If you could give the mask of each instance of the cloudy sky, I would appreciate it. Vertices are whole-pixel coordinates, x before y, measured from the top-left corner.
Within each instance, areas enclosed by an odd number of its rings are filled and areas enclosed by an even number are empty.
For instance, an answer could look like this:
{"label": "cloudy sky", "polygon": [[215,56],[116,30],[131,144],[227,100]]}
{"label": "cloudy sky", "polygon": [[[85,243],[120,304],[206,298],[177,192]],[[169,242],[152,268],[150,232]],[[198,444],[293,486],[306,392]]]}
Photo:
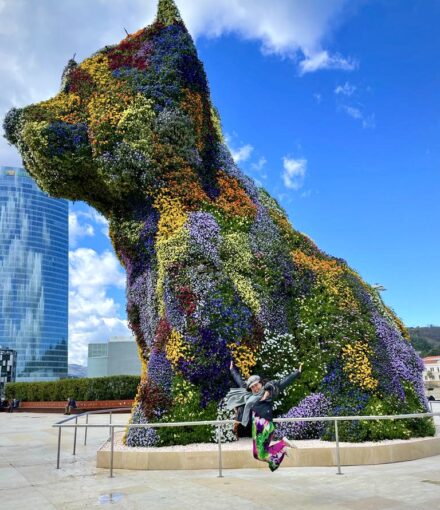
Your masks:
{"label": "cloudy sky", "polygon": [[[408,325],[440,324],[439,274],[440,118],[440,41],[438,31],[440,4],[437,0],[176,0],[194,38],[209,77],[213,99],[219,109],[230,148],[242,169],[269,190],[285,207],[295,228],[308,234],[328,253],[344,258],[369,282],[386,286],[385,300]],[[156,0],[0,0],[0,117],[12,106],[21,106],[50,97],[58,91],[63,66],[74,53],[80,61],[104,45],[117,42],[124,37],[124,29],[133,32],[152,21],[156,6]],[[111,335],[128,334],[125,312],[124,273],[112,252],[105,220],[83,203],[74,203],[70,211],[70,362],[85,363],[87,342],[107,339]],[[21,165],[21,161],[16,151],[0,140],[0,165]]]}

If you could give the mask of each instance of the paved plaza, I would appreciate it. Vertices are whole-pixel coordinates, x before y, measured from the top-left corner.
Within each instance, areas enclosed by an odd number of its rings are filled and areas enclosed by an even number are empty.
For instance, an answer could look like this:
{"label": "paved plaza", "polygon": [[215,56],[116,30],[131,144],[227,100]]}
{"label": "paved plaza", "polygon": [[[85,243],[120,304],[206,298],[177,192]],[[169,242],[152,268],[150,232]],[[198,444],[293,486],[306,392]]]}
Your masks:
{"label": "paved plaza", "polygon": [[[105,429],[89,429],[87,447],[83,446],[83,430],[78,433],[77,456],[72,455],[73,430],[64,430],[60,470],[55,470],[57,430],[50,425],[64,417],[54,414],[0,413],[0,510],[28,509],[37,510],[61,509],[66,510],[95,508],[134,509],[229,509],[348,509],[352,510],[383,509],[440,509],[440,456],[409,462],[376,466],[344,467],[342,476],[336,475],[335,468],[284,468],[274,473],[264,470],[226,470],[222,479],[217,478],[217,471],[115,471],[115,478],[110,479],[108,470],[95,468],[96,450],[106,438]],[[114,416],[114,423],[125,423],[128,415]],[[95,416],[92,423],[102,423],[108,418]]]}

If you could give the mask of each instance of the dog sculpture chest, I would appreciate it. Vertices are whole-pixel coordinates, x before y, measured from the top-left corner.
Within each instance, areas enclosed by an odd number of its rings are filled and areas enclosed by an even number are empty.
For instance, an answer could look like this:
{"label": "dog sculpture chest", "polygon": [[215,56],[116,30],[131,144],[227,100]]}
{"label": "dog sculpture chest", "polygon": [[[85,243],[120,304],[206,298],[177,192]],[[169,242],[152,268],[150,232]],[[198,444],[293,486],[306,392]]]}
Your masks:
{"label": "dog sculpture chest", "polygon": [[[219,402],[230,387],[229,365],[232,358],[244,377],[254,372],[273,378],[285,375],[302,360],[306,363],[301,379],[287,391],[278,404],[278,410],[301,416],[321,414],[368,414],[422,410],[426,404],[421,376],[423,367],[398,319],[382,302],[377,292],[361,280],[343,261],[324,254],[307,237],[294,230],[277,202],[239,171],[223,141],[220,120],[210,98],[206,76],[192,41],[172,0],[160,0],[156,22],[112,47],[106,47],[78,65],[71,60],[63,73],[61,93],[49,100],[20,110],[12,109],[4,121],[6,136],[20,150],[25,166],[43,189],[54,196],[86,201],[108,218],[113,246],[127,273],[127,315],[144,365],[132,421],[215,419]],[[127,435],[127,444],[136,445],[182,441],[204,439],[202,431],[168,433],[133,431]],[[295,429],[298,437],[320,435],[324,428],[303,425]],[[372,433],[367,423],[354,432],[368,438]],[[401,435],[412,435],[411,423]]]}

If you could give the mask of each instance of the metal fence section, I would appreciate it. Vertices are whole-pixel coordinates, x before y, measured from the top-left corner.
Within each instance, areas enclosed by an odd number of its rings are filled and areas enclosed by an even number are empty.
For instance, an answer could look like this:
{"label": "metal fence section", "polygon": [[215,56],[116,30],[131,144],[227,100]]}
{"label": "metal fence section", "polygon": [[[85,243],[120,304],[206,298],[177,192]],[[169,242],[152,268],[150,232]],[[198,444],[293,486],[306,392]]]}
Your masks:
{"label": "metal fence section", "polygon": [[[84,443],[86,445],[88,428],[109,428],[110,453],[110,477],[114,477],[113,470],[115,429],[120,428],[124,429],[129,428],[159,428],[180,427],[211,426],[216,427],[217,431],[218,453],[218,477],[223,478],[221,431],[222,427],[233,424],[235,420],[220,420],[204,421],[157,423],[139,424],[127,424],[121,425],[112,423],[112,414],[117,411],[130,411],[132,408],[119,408],[102,411],[93,411],[74,416],[63,420],[54,424],[53,427],[58,427],[57,470],[60,466],[61,432],[63,428],[74,428],[73,456],[76,454],[77,432],[78,428],[85,428]],[[307,422],[333,422],[335,433],[335,447],[337,470],[337,475],[342,475],[340,455],[339,434],[338,422],[351,421],[369,421],[390,420],[431,418],[440,416],[440,412],[427,412],[414,414],[392,415],[364,416],[348,416],[285,418],[276,418],[272,421],[276,423]],[[98,414],[106,414],[110,414],[109,423],[103,424],[93,424],[89,422],[89,415]],[[78,423],[78,418],[86,417],[86,424]],[[71,423],[74,419],[76,423]]]}

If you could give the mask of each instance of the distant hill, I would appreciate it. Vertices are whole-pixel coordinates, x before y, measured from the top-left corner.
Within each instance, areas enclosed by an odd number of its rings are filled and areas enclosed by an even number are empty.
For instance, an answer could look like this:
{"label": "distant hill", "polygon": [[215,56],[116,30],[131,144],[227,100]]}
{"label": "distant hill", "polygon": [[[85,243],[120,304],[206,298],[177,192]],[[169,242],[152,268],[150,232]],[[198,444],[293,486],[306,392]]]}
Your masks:
{"label": "distant hill", "polygon": [[68,367],[68,377],[71,378],[80,378],[87,377],[87,367],[81,365],[75,364],[69,364]]}
{"label": "distant hill", "polygon": [[433,355],[440,355],[440,326],[428,326],[424,327],[408,328],[408,329],[414,348],[420,353],[422,357]]}

